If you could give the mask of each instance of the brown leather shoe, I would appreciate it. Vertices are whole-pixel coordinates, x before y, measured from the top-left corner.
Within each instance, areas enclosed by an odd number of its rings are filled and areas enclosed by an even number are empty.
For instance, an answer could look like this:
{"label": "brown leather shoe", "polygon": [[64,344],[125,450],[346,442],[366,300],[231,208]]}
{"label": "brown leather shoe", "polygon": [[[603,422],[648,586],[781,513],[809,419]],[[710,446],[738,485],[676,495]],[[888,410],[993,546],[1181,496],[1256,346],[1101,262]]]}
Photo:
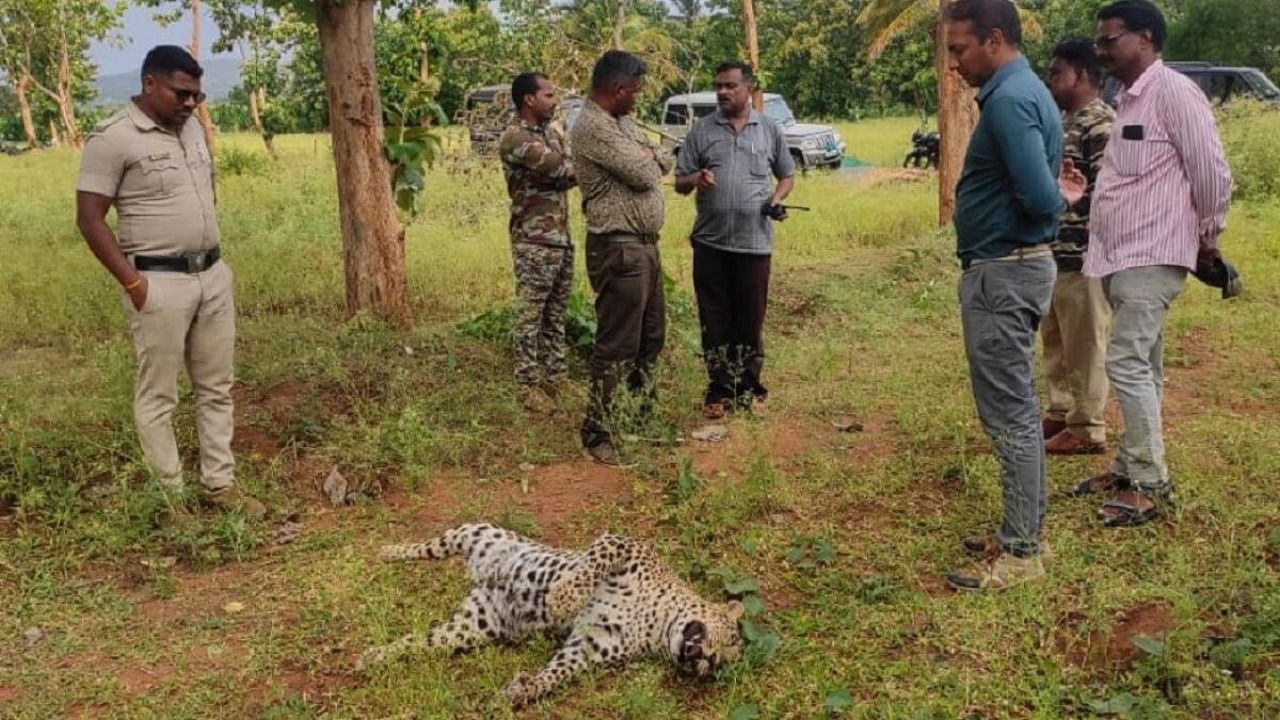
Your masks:
{"label": "brown leather shoe", "polygon": [[705,419],[717,420],[725,417],[727,411],[725,402],[712,402],[704,404],[702,412]]}
{"label": "brown leather shoe", "polygon": [[1042,431],[1044,439],[1049,439],[1054,437],[1066,429],[1068,425],[1064,422],[1047,418],[1042,419]]}
{"label": "brown leather shoe", "polygon": [[246,493],[242,492],[238,486],[232,485],[213,491],[204,491],[203,500],[207,504],[225,511],[238,512],[253,520],[261,520],[266,514],[266,508],[261,502]]}
{"label": "brown leather shoe", "polygon": [[1069,430],[1063,430],[1045,442],[1045,454],[1056,455],[1095,455],[1107,453],[1107,448],[1105,442],[1096,442],[1079,436]]}

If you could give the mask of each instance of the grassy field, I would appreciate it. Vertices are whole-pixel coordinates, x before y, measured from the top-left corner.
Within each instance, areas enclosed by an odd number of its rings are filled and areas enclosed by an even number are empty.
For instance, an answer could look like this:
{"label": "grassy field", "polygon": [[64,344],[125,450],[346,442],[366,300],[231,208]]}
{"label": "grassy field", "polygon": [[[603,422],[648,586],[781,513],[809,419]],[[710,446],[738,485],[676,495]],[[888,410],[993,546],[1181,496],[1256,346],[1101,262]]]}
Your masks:
{"label": "grassy field", "polygon": [[[527,416],[513,393],[510,351],[493,312],[512,300],[502,181],[494,166],[451,158],[432,171],[425,213],[408,227],[408,262],[415,326],[405,334],[344,314],[334,180],[327,137],[280,137],[281,161],[268,162],[254,137],[221,138],[220,212],[225,253],[238,275],[237,439],[240,481],[276,510],[264,525],[208,513],[191,532],[160,532],[152,524],[161,503],[141,461],[131,422],[132,355],[117,291],[84,247],[72,223],[76,155],[59,150],[0,161],[0,424],[0,718],[510,718],[497,690],[518,670],[540,666],[554,650],[549,640],[455,657],[418,656],[359,675],[351,663],[360,650],[447,618],[465,590],[458,564],[383,565],[375,560],[378,544],[425,538],[459,521],[486,519],[558,544],[581,545],[607,529],[644,537],[707,596],[722,596],[726,585],[754,578],[765,603],[748,659],[706,683],[688,683],[655,661],[582,677],[568,690],[516,715],[529,718],[1075,718],[1274,718],[1280,715],[1280,290],[1280,199],[1237,202],[1223,245],[1245,272],[1250,292],[1229,304],[1193,280],[1173,308],[1166,337],[1168,446],[1181,501],[1171,520],[1129,532],[1102,529],[1093,503],[1052,496],[1046,533],[1057,553],[1046,581],[991,598],[952,594],[940,574],[961,562],[960,536],[989,529],[999,513],[997,466],[972,407],[960,340],[952,237],[934,228],[936,183],[841,172],[802,177],[793,199],[815,208],[780,227],[768,324],[770,408],[765,418],[732,418],[726,442],[635,447],[640,466],[619,472],[589,463],[576,444],[583,398],[566,397],[554,417]],[[674,283],[658,413],[673,435],[697,428],[701,380],[687,241],[692,203],[671,194],[662,251]],[[905,118],[841,126],[852,155],[891,166],[900,161],[916,121]],[[1056,492],[1105,465],[1102,459],[1053,459],[1049,477]],[[334,509],[318,488],[335,466],[361,493],[360,503]],[[186,396],[177,422],[191,468],[195,429]],[[863,432],[838,432],[832,421],[860,421]]]}

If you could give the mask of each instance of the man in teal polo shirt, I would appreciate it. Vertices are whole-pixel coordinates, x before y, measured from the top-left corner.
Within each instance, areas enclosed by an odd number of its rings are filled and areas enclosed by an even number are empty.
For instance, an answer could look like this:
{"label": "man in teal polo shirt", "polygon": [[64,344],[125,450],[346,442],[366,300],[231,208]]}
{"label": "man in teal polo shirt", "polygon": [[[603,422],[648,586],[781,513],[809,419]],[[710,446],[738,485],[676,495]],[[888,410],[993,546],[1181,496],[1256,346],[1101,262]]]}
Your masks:
{"label": "man in teal polo shirt", "polygon": [[959,291],[964,338],[974,395],[982,425],[992,441],[1002,469],[1003,519],[992,539],[985,536],[964,539],[965,550],[985,556],[971,568],[947,574],[947,581],[957,589],[976,591],[1003,589],[1043,577],[1041,529],[1046,497],[1044,442],[1033,372],[1035,341],[1040,321],[1049,306],[1056,273],[1050,242],[1055,236],[1058,218],[1068,202],[1076,202],[1083,192],[1083,177],[1069,167],[1060,187],[1064,140],[1059,111],[1043,82],[1034,73],[1020,51],[1020,23],[1016,8],[1009,0],[957,0],[947,8],[947,41],[951,68],[978,90],[981,118],[970,141],[958,187],[954,221],[963,271]]}

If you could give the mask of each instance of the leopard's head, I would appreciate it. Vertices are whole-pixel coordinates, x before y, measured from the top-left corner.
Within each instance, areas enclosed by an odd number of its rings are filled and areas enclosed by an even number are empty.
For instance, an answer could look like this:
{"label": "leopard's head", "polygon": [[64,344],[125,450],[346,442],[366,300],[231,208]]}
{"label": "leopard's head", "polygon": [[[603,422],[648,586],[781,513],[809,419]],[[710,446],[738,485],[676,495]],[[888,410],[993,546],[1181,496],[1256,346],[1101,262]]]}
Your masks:
{"label": "leopard's head", "polygon": [[714,672],[719,666],[740,659],[744,647],[738,624],[745,611],[744,606],[738,600],[717,604],[707,603],[672,625],[668,637],[668,644],[679,671],[689,675],[704,677]]}

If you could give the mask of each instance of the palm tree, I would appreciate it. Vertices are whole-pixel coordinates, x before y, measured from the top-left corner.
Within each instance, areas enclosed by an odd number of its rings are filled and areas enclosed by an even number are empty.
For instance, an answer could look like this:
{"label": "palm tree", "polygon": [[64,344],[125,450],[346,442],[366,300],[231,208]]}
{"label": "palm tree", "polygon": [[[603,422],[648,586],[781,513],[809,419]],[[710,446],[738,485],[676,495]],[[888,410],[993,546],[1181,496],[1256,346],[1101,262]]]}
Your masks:
{"label": "palm tree", "polygon": [[[868,0],[859,14],[858,22],[868,33],[871,39],[868,52],[872,60],[878,57],[892,40],[908,30],[922,19],[936,13],[935,44],[935,64],[938,87],[938,127],[942,142],[939,167],[939,225],[950,224],[955,205],[956,187],[963,165],[964,153],[977,122],[976,93],[957,75],[949,71],[947,54],[946,23],[941,21],[951,0]],[[1036,37],[1042,32],[1035,20],[1025,10],[1020,10],[1024,33]]]}

